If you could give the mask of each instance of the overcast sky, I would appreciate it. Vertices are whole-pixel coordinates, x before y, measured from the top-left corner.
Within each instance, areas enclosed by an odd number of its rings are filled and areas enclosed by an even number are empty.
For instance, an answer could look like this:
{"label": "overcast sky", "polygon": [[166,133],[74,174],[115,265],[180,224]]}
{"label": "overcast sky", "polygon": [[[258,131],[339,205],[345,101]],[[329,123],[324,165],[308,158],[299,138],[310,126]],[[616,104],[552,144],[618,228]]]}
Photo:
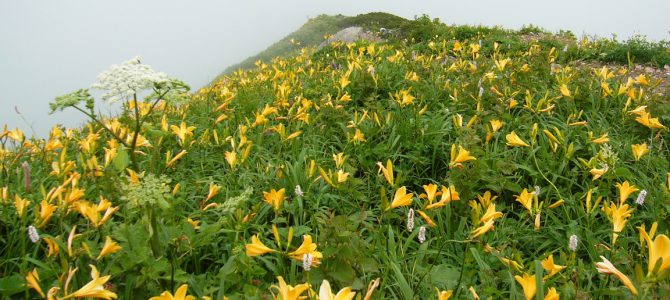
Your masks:
{"label": "overcast sky", "polygon": [[[517,29],[526,24],[534,24],[553,31],[568,29],[580,36],[584,34],[606,36],[616,33],[620,39],[639,33],[656,40],[670,39],[670,1],[569,0],[555,1],[527,0],[503,1],[499,0],[421,1],[376,0],[372,1],[352,0],[215,1],[131,0],[100,1],[96,0],[41,1],[27,0],[0,0],[0,126],[6,123],[10,128],[19,127],[29,133],[31,124],[41,136],[57,123],[73,126],[81,123],[83,118],[73,111],[48,115],[48,103],[56,96],[89,86],[100,72],[112,65],[139,55],[146,64],[188,83],[195,89],[209,82],[226,67],[258,52],[301,26],[310,17],[325,13],[351,15],[374,11],[389,12],[408,18],[425,13],[446,23],[496,25]],[[16,106],[28,122],[24,122],[15,112]]]}

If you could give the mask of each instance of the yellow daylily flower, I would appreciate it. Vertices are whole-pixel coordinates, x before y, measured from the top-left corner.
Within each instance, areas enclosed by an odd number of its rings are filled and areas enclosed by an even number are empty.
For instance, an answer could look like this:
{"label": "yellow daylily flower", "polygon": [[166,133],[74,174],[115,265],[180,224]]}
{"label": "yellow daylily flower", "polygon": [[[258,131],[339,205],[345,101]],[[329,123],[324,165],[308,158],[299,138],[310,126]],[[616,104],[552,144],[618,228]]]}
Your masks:
{"label": "yellow daylily flower", "polygon": [[616,186],[619,190],[619,203],[621,204],[625,203],[625,202],[630,195],[631,194],[637,191],[639,191],[639,189],[633,185],[630,185],[628,181],[624,181],[623,183],[616,183]]}
{"label": "yellow daylily flower", "polygon": [[492,218],[487,221],[486,221],[479,227],[475,229],[471,232],[471,238],[476,238],[493,229],[494,220],[496,219]]}
{"label": "yellow daylily flower", "polygon": [[609,142],[611,140],[608,137],[608,133],[604,133],[603,135],[597,138],[591,140],[593,141],[590,141],[596,144],[601,144]]}
{"label": "yellow daylily flower", "polygon": [[339,80],[340,87],[343,89],[351,83],[351,81],[349,79],[349,74],[345,74],[347,75],[341,77]]}
{"label": "yellow daylily flower", "polygon": [[337,173],[337,179],[338,183],[342,183],[347,181],[349,174],[348,172],[344,172],[344,171],[340,169]]}
{"label": "yellow daylily flower", "polygon": [[394,198],[390,206],[390,207],[386,209],[392,209],[403,206],[407,206],[411,204],[413,200],[413,194],[411,193],[408,194],[406,191],[406,188],[407,187],[403,186],[398,189],[397,189],[395,193]]}
{"label": "yellow daylily flower", "polygon": [[318,266],[323,256],[322,253],[317,251],[317,244],[313,243],[311,235],[304,235],[302,244],[298,248],[292,252],[288,253],[289,257],[295,260],[303,262],[304,255],[309,254],[312,256],[312,266]]}
{"label": "yellow daylily flower", "polygon": [[188,285],[186,284],[182,284],[176,291],[174,295],[174,297],[169,291],[165,291],[159,296],[155,296],[148,299],[150,300],[193,300],[197,299],[193,296],[189,295],[187,295]]}
{"label": "yellow daylily flower", "polygon": [[419,198],[424,199],[428,199],[428,204],[432,204],[436,196],[438,196],[442,193],[438,191],[438,186],[435,184],[430,183],[432,184],[424,185],[423,184],[424,191],[427,193],[423,193],[419,195]]}
{"label": "yellow daylily flower", "polygon": [[469,288],[469,292],[470,292],[473,298],[473,300],[480,300],[480,298],[473,286],[470,286]]}
{"label": "yellow daylily flower", "polygon": [[121,250],[123,248],[122,247],[112,240],[111,237],[107,236],[103,247],[97,259],[98,260],[103,257],[117,252]]}
{"label": "yellow daylily flower", "polygon": [[502,263],[514,269],[519,272],[523,272],[524,267],[523,266],[523,265],[519,263],[515,260],[508,258],[504,257],[500,258],[500,259]]}
{"label": "yellow daylily flower", "polygon": [[344,153],[339,153],[337,154],[333,154],[333,159],[337,168],[341,168],[344,164],[346,160],[346,155],[345,157]]}
{"label": "yellow daylily flower", "polygon": [[117,298],[117,294],[105,289],[105,285],[111,276],[109,275],[100,277],[99,273],[96,267],[92,265],[88,265],[91,267],[91,274],[92,280],[84,286],[75,292],[64,297],[63,300],[71,298],[97,298],[104,299],[108,300]]}
{"label": "yellow daylily flower", "polygon": [[640,113],[640,115],[634,120],[641,124],[651,129],[662,129],[666,128],[659,120],[658,118],[652,118],[650,114],[645,111]]}
{"label": "yellow daylily flower", "polygon": [[462,128],[463,126],[463,116],[458,113],[453,116],[452,117],[452,122],[455,128]]}
{"label": "yellow daylily flower", "polygon": [[423,218],[430,227],[436,227],[437,225],[426,213],[420,210],[415,211]]}
{"label": "yellow daylily flower", "polygon": [[40,221],[37,227],[40,228],[44,227],[52,217],[53,213],[57,208],[55,205],[50,204],[45,200],[43,200],[40,204],[39,219]]}
{"label": "yellow daylily flower", "polygon": [[13,140],[18,142],[22,142],[25,140],[25,136],[23,132],[19,129],[18,128],[14,128],[12,131],[8,131],[6,132],[7,136],[8,137]]}
{"label": "yellow daylily flower", "polygon": [[180,145],[184,145],[188,138],[192,136],[193,136],[193,131],[197,128],[194,126],[188,126],[182,121],[179,127],[175,125],[171,125],[170,127],[173,133],[178,137]]}
{"label": "yellow daylily flower", "polygon": [[196,228],[196,230],[200,228],[200,223],[202,222],[198,220],[194,220],[190,218],[187,218],[187,222],[192,225],[195,230]]}
{"label": "yellow daylily flower", "polygon": [[42,298],[45,298],[45,295],[42,290],[39,284],[39,274],[38,274],[36,269],[33,269],[32,271],[27,274],[25,278],[27,285],[28,286],[35,290]]}
{"label": "yellow daylily flower", "polygon": [[592,176],[592,181],[594,181],[596,180],[606,173],[609,169],[610,168],[606,165],[603,165],[605,166],[599,169],[597,168],[593,168],[589,171]]}
{"label": "yellow daylily flower", "polygon": [[647,144],[643,143],[644,144],[632,144],[631,147],[633,155],[636,161],[640,161],[641,157],[648,153],[649,153],[649,148]]}
{"label": "yellow daylily flower", "polygon": [[463,165],[461,163],[477,159],[474,156],[470,155],[470,152],[466,150],[461,146],[459,144],[458,149],[458,154],[456,151],[456,145],[452,143],[451,152],[451,158],[450,162],[449,167],[452,168]]}
{"label": "yellow daylily flower", "polygon": [[603,274],[614,275],[630,290],[633,295],[639,295],[637,290],[630,279],[616,268],[610,261],[603,256],[599,256],[603,261],[596,263],[596,267],[599,273]]}
{"label": "yellow daylily flower", "polygon": [[647,78],[645,74],[640,74],[634,79],[635,83],[643,85],[649,85],[649,80],[648,82]]}
{"label": "yellow daylily flower", "polygon": [[555,288],[552,288],[548,289],[547,293],[545,296],[544,300],[558,300],[560,299],[560,295],[558,293]]}
{"label": "yellow daylily flower", "polygon": [[413,104],[416,98],[410,94],[410,90],[401,90],[397,92],[396,92],[394,96],[395,99],[400,105],[402,107]]}
{"label": "yellow daylily flower", "polygon": [[615,244],[619,234],[624,228],[630,216],[632,215],[633,209],[629,209],[629,204],[621,204],[617,207],[614,203],[610,203],[610,206],[604,205],[603,208],[606,214],[610,219],[613,225],[613,237],[612,244]]}
{"label": "yellow daylily flower", "polygon": [[226,151],[224,154],[225,159],[228,164],[234,169],[237,164],[237,152],[233,150],[231,151]]}
{"label": "yellow daylily flower", "polygon": [[340,290],[337,294],[333,294],[330,285],[328,281],[324,279],[320,287],[319,292],[319,300],[352,300],[356,294],[356,293],[352,291],[351,287],[346,287]]}
{"label": "yellow daylily flower", "polygon": [[514,277],[517,282],[522,286],[525,298],[527,300],[533,299],[536,293],[536,281],[535,276],[531,274],[523,273],[522,276],[517,275]]}
{"label": "yellow daylily flower", "polygon": [[430,204],[425,208],[427,209],[431,209],[445,206],[448,202],[460,200],[460,197],[458,192],[456,191],[455,186],[452,185],[448,188],[444,186],[441,187],[441,194],[440,201]]}
{"label": "yellow daylily flower", "polygon": [[[656,275],[661,280],[670,274],[670,238],[662,233],[654,238],[657,223],[654,223],[649,234],[645,231],[644,227],[640,227],[640,232],[641,238],[645,243],[648,250],[648,271],[647,276]],[[658,269],[656,269],[657,263],[658,265]]]}
{"label": "yellow daylily flower", "polygon": [[486,222],[499,218],[503,216],[502,212],[496,211],[496,209],[495,204],[491,204],[487,207],[487,211],[480,217],[480,221],[485,223]]}
{"label": "yellow daylily flower", "polygon": [[525,209],[526,208],[529,212],[532,212],[533,197],[533,193],[529,192],[528,191],[528,190],[524,188],[520,195],[516,195],[515,197],[517,202],[521,203]]}
{"label": "yellow daylily flower", "polygon": [[638,116],[642,116],[646,113],[647,107],[645,104],[644,106],[640,106],[630,111],[627,112],[630,114],[634,114]]}
{"label": "yellow daylily flower", "polygon": [[300,300],[306,298],[302,294],[310,288],[309,284],[307,283],[296,285],[295,287],[287,284],[284,280],[282,276],[277,277],[279,285],[272,285],[270,288],[275,290],[277,293],[277,295],[273,294],[274,299],[279,300]]}
{"label": "yellow daylily flower", "polygon": [[453,291],[452,290],[440,291],[439,289],[435,288],[437,292],[437,299],[440,300],[446,300],[450,299],[453,293]]}
{"label": "yellow daylily flower", "polygon": [[213,183],[210,183],[207,198],[206,196],[205,202],[211,200],[212,198],[216,196],[221,188],[222,187]]}
{"label": "yellow daylily flower", "polygon": [[251,257],[256,256],[264,255],[264,254],[272,252],[276,252],[277,251],[266,246],[258,239],[257,235],[253,235],[251,239],[251,243],[245,245],[246,251],[246,255]]}
{"label": "yellow daylily flower", "polygon": [[263,192],[264,198],[265,201],[273,207],[275,211],[279,210],[282,204],[285,199],[285,188],[283,188],[278,191],[272,188],[270,192]]}
{"label": "yellow daylily flower", "polygon": [[517,147],[529,147],[529,145],[525,142],[513,131],[512,132],[506,135],[506,139],[507,143],[508,146]]}
{"label": "yellow daylily flower", "polygon": [[379,170],[381,171],[385,178],[388,183],[392,186],[394,186],[394,176],[393,165],[390,159],[388,159],[386,163],[386,168],[381,162],[377,162],[378,167],[379,165]]}
{"label": "yellow daylily flower", "polygon": [[492,130],[494,133],[498,131],[502,127],[504,123],[502,121],[494,119],[495,120],[491,120],[490,123]]}
{"label": "yellow daylily flower", "polygon": [[48,253],[47,255],[48,257],[57,256],[59,252],[59,248],[58,244],[54,238],[49,237],[45,237],[42,239],[46,242],[48,249]]}
{"label": "yellow daylily flower", "polygon": [[553,255],[549,255],[548,257],[541,261],[541,264],[544,270],[545,270],[550,273],[546,276],[548,277],[546,278],[551,277],[559,272],[565,268],[566,268],[566,266],[556,265],[554,262]]}
{"label": "yellow daylily flower", "polygon": [[15,199],[14,203],[15,209],[16,207],[18,217],[21,219],[23,218],[26,212],[26,208],[30,205],[31,201],[29,200],[20,198],[18,195],[15,195]]}
{"label": "yellow daylily flower", "polygon": [[351,138],[351,141],[355,144],[361,143],[366,141],[364,133],[359,129],[357,127],[354,134]]}
{"label": "yellow daylily flower", "polygon": [[571,95],[570,91],[567,86],[566,84],[562,84],[559,89],[562,95],[566,97],[570,97]]}

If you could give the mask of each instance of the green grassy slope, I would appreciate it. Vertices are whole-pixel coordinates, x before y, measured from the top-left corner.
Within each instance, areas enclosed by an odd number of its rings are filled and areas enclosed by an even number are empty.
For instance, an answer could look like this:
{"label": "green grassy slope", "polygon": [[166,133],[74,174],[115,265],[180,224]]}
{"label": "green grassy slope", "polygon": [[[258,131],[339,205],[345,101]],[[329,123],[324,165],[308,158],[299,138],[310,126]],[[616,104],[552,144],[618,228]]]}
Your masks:
{"label": "green grassy slope", "polygon": [[[251,56],[239,63],[228,67],[223,71],[222,75],[229,74],[239,69],[248,69],[253,67],[255,62],[259,60],[267,63],[274,57],[283,57],[298,53],[300,48],[306,47],[317,46],[324,40],[324,36],[328,34],[333,34],[342,29],[353,26],[360,26],[372,30],[377,30],[381,27],[390,28],[398,28],[408,22],[408,20],[390,14],[377,12],[350,17],[339,15],[332,16],[328,15],[320,15],[311,19],[299,29],[273,44],[266,49],[257,54]],[[301,44],[297,45],[291,42],[293,40]]]}

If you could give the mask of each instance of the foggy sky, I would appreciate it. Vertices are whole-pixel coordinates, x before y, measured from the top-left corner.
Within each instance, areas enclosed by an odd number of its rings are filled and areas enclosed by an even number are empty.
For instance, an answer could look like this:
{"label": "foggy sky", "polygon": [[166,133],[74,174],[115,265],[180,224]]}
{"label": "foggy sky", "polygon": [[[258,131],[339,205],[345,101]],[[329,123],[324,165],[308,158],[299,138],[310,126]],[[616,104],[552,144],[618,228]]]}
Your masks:
{"label": "foggy sky", "polygon": [[[101,1],[95,0],[42,1],[26,0],[0,0],[0,126],[19,127],[30,135],[29,123],[34,127],[38,135],[43,135],[56,123],[74,126],[82,123],[83,117],[72,110],[49,115],[48,103],[56,96],[90,86],[98,74],[114,64],[139,56],[156,70],[165,72],[188,83],[195,89],[207,83],[228,66],[256,53],[300,27],[310,17],[325,13],[350,15],[383,10],[409,19],[425,13],[446,23],[496,25],[517,29],[526,24],[535,24],[552,31],[570,29],[578,36],[584,34],[610,37],[613,32],[622,40],[638,32],[653,40],[670,39],[670,1],[569,0],[557,1],[526,0],[504,1],[497,0],[421,1],[373,0],[369,1],[353,0],[214,1],[134,0]],[[15,105],[27,120],[28,124],[15,113]]]}

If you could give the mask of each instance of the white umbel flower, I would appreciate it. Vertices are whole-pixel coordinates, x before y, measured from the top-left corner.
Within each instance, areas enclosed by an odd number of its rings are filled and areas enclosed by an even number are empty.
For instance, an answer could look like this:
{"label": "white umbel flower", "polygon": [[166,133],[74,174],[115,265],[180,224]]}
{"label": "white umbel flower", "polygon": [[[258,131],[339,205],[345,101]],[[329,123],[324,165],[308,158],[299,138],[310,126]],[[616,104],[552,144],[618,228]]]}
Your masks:
{"label": "white umbel flower", "polygon": [[97,82],[92,85],[93,88],[108,91],[102,95],[102,99],[110,103],[130,99],[137,93],[144,90],[150,89],[156,84],[160,84],[169,81],[169,77],[164,73],[154,71],[150,66],[139,63],[141,58],[137,57],[117,65],[113,65],[110,69],[98,75]]}
{"label": "white umbel flower", "polygon": [[303,255],[303,268],[305,271],[309,271],[311,270],[311,266],[313,262],[313,256],[310,254],[308,253]]}
{"label": "white umbel flower", "polygon": [[407,230],[411,232],[413,230],[414,226],[414,220],[415,214],[413,209],[411,208],[410,207],[407,217]]}
{"label": "white umbel flower", "polygon": [[570,236],[569,240],[569,244],[568,246],[571,251],[576,251],[578,244],[578,237],[574,234]]}
{"label": "white umbel flower", "polygon": [[40,238],[40,237],[35,227],[31,225],[28,228],[28,236],[32,243],[36,243],[39,242]]}
{"label": "white umbel flower", "polygon": [[638,195],[636,199],[635,203],[639,205],[643,205],[645,201],[647,195],[647,191],[643,189]]}
{"label": "white umbel flower", "polygon": [[418,238],[419,242],[421,243],[425,242],[426,238],[426,230],[425,226],[421,226],[419,229]]}

